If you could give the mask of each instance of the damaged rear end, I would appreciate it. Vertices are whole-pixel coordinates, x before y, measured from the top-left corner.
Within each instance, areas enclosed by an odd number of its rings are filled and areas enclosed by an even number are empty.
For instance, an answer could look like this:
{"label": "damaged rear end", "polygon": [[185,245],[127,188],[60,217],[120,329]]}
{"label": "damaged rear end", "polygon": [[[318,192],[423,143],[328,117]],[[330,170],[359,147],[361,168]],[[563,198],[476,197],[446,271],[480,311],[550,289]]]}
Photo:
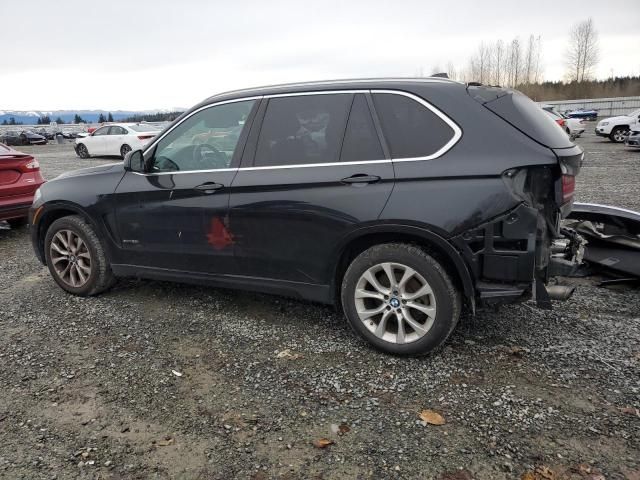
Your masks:
{"label": "damaged rear end", "polygon": [[583,249],[581,236],[562,231],[561,220],[571,212],[574,196],[576,177],[579,173],[583,159],[583,150],[569,139],[565,132],[531,100],[519,92],[495,87],[469,86],[468,92],[475,100],[530,139],[548,149],[552,155],[546,155],[539,165],[520,165],[514,159],[514,167],[503,172],[502,178],[509,191],[517,201],[517,206],[504,214],[458,236],[455,241],[473,270],[481,303],[490,304],[524,300],[533,297],[541,308],[551,308],[551,299],[567,299],[573,291],[570,287],[546,286],[554,269],[550,264],[565,261],[567,268],[581,261]]}

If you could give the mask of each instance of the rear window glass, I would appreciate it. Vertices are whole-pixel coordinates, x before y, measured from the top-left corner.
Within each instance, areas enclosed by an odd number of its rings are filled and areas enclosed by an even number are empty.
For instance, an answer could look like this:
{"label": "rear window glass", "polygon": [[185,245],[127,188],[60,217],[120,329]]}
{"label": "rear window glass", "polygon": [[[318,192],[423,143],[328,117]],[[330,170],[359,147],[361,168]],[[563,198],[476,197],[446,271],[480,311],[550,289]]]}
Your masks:
{"label": "rear window glass", "polygon": [[382,93],[377,93],[373,95],[375,106],[393,159],[422,157],[431,156],[448,143],[454,135],[453,129],[434,113],[416,101],[403,95]]}
{"label": "rear window glass", "polygon": [[[482,104],[487,108],[536,141],[550,148],[568,148],[574,145],[566,133],[554,120],[551,116],[525,95],[517,91],[503,90],[505,94]],[[478,96],[473,97],[479,100]]]}

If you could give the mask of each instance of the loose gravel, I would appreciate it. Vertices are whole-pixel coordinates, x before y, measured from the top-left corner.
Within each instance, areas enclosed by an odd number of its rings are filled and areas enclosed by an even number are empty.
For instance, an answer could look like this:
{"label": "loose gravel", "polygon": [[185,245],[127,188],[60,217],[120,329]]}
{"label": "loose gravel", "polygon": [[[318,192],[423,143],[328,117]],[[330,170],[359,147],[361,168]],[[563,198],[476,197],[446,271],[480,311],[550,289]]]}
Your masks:
{"label": "loose gravel", "polygon": [[[640,472],[640,299],[637,287],[601,288],[594,279],[565,279],[580,286],[570,301],[554,305],[554,311],[542,311],[527,303],[464,317],[445,348],[434,356],[412,360],[377,353],[355,338],[343,319],[329,307],[272,296],[151,281],[124,280],[104,295],[81,299],[63,293],[33,256],[26,229],[11,230],[5,223],[0,228],[0,478],[48,479],[81,478],[290,478],[438,478],[442,479],[579,478],[637,479]],[[617,205],[639,210],[640,153],[587,134],[578,141],[588,153],[578,185],[578,200]],[[23,149],[36,153],[47,179],[67,170],[114,161],[118,159],[77,159],[68,144]],[[418,417],[426,408],[440,413],[447,423],[436,427]]]}

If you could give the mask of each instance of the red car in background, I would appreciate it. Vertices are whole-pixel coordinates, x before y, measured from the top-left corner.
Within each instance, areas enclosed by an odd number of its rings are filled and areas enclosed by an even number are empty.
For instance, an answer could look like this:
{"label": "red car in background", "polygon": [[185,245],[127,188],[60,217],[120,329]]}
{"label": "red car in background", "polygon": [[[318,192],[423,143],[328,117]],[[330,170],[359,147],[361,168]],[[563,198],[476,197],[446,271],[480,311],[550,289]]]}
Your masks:
{"label": "red car in background", "polygon": [[16,227],[26,223],[29,209],[33,201],[35,192],[45,181],[41,175],[38,161],[32,156],[13,149],[0,143],[0,221],[7,220],[12,227]]}

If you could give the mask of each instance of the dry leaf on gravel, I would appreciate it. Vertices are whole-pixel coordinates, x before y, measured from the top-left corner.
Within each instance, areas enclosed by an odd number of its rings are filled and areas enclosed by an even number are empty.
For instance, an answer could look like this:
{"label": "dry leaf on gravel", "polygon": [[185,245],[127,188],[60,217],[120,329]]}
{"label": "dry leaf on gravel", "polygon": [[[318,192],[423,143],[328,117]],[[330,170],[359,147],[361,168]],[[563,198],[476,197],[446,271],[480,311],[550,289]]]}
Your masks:
{"label": "dry leaf on gravel", "polygon": [[633,415],[640,417],[640,410],[636,408],[632,407],[623,407],[625,408],[620,408],[620,412],[628,414]]}
{"label": "dry leaf on gravel", "polygon": [[182,377],[183,375],[182,373],[175,370],[171,370],[173,374],[174,375],[178,377]]}
{"label": "dry leaf on gravel", "polygon": [[522,474],[521,479],[522,480],[536,480],[536,477],[534,473],[530,472],[526,472]]}
{"label": "dry leaf on gravel", "polygon": [[429,424],[434,425],[443,425],[447,422],[442,415],[430,409],[426,409],[421,412],[419,416],[421,420]]}
{"label": "dry leaf on gravel", "polygon": [[347,433],[351,430],[349,426],[348,425],[343,423],[339,425],[338,429],[341,434],[343,434]]}
{"label": "dry leaf on gravel", "polygon": [[304,357],[299,353],[292,353],[289,348],[284,350],[279,352],[278,352],[276,356],[278,358],[287,358],[293,360],[298,359]]}
{"label": "dry leaf on gravel", "polygon": [[329,439],[325,438],[322,438],[315,440],[312,442],[314,447],[321,449],[325,448],[335,443],[335,442]]}
{"label": "dry leaf on gravel", "polygon": [[556,477],[554,472],[549,467],[545,466],[540,466],[536,468],[535,472],[538,476],[540,478],[547,480],[555,480]]}
{"label": "dry leaf on gravel", "polygon": [[173,444],[174,443],[174,439],[172,438],[167,438],[169,439],[162,440],[157,442],[156,445],[161,446],[168,446]]}

